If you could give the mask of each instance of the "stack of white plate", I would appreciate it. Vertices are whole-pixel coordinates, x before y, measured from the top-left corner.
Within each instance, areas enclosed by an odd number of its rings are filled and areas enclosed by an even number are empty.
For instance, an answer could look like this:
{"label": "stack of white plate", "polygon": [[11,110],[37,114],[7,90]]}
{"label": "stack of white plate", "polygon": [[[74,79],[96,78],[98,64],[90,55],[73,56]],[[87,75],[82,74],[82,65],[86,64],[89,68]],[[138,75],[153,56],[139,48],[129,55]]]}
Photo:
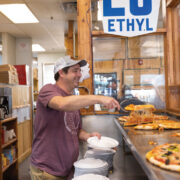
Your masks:
{"label": "stack of white plate", "polygon": [[108,169],[111,170],[113,169],[113,158],[116,151],[111,148],[113,148],[117,147],[119,144],[120,143],[116,140],[112,138],[103,136],[102,135],[101,139],[97,139],[99,138],[95,136],[93,137],[88,138],[87,143],[88,141],[88,146],[90,149],[90,150],[86,152],[85,157],[88,158],[94,158],[101,159],[107,162],[108,164]]}
{"label": "stack of white plate", "polygon": [[90,149],[92,150],[88,150],[85,154],[84,158],[91,158],[100,159],[106,161],[108,164],[108,169],[111,170],[113,169],[113,158],[116,151],[112,149],[107,150],[95,149]]}
{"label": "stack of white plate", "polygon": [[117,147],[119,145],[118,141],[112,138],[103,136],[99,140],[97,136],[95,136],[93,137],[88,138],[87,143],[88,141],[88,146],[95,149],[101,149],[106,150]]}
{"label": "stack of white plate", "polygon": [[98,174],[103,176],[107,176],[108,174],[108,166],[107,162],[104,161],[100,159],[89,158],[85,158],[75,162],[74,164],[75,170],[74,177],[79,176],[85,174]]}
{"label": "stack of white plate", "polygon": [[109,180],[109,178],[107,178],[107,177],[95,174],[83,174],[85,175],[78,176],[72,179],[73,180]]}

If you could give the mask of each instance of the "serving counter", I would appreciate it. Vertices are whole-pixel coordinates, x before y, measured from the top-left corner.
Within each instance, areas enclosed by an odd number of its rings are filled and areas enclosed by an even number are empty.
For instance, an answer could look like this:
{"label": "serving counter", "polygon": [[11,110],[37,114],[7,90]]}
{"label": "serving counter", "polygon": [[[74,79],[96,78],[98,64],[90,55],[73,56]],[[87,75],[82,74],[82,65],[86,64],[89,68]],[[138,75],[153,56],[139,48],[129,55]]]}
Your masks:
{"label": "serving counter", "polygon": [[[124,140],[141,166],[144,171],[150,180],[179,180],[180,178],[180,173],[176,172],[174,172],[162,169],[161,168],[151,164],[151,163],[146,160],[145,156],[148,151],[152,150],[155,146],[166,143],[180,143],[180,137],[176,137],[170,136],[176,132],[180,132],[179,130],[165,130],[161,131],[157,130],[151,130],[147,131],[143,130],[136,130],[132,127],[124,127],[115,117],[114,119],[115,123],[119,129],[122,134]],[[151,144],[156,143],[153,145]]]}

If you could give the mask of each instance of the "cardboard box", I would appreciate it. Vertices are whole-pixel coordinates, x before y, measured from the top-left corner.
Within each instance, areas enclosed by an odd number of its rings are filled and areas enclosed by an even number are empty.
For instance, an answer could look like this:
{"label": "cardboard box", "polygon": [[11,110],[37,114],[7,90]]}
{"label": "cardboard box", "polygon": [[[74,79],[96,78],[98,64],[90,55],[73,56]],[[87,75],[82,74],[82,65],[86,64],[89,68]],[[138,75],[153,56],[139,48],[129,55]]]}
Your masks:
{"label": "cardboard box", "polygon": [[16,70],[14,66],[9,64],[3,64],[5,65],[0,65],[0,71],[7,71],[16,72]]}
{"label": "cardboard box", "polygon": [[13,73],[15,72],[7,71],[0,71],[0,83],[13,84],[18,84],[17,74]]}
{"label": "cardboard box", "polygon": [[30,79],[29,70],[29,66],[27,65],[14,65],[15,69],[16,68],[18,76],[19,84],[22,85],[30,85]]}

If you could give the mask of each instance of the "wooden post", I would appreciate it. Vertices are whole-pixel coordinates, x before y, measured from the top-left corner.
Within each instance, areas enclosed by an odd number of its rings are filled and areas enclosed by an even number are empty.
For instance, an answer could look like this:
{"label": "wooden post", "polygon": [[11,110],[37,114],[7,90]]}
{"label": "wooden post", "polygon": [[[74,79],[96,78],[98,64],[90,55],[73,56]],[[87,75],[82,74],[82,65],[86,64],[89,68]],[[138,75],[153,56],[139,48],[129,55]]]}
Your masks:
{"label": "wooden post", "polygon": [[65,43],[66,49],[67,49],[66,54],[71,56],[72,58],[73,56],[73,31],[74,21],[68,21],[68,31],[67,38]]}
{"label": "wooden post", "polygon": [[[93,67],[92,48],[91,28],[91,0],[77,0],[77,14],[78,32],[78,59],[84,59],[88,62],[90,70],[90,75],[91,77],[86,80],[85,79],[81,85],[82,86],[86,87],[89,91],[90,94],[93,94],[93,70],[92,72]],[[94,106],[91,106],[87,109],[83,109],[81,110],[81,114],[93,114],[94,112]],[[87,92],[84,87],[84,91],[81,91],[81,94],[87,94]]]}

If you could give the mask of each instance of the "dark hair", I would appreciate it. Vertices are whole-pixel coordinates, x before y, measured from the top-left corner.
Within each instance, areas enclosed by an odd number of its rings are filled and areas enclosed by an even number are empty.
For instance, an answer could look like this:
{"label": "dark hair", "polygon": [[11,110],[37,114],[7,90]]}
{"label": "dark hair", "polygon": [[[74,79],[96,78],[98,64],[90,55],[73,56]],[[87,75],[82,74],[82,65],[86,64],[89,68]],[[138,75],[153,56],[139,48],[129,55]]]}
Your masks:
{"label": "dark hair", "polygon": [[[59,70],[54,76],[55,81],[57,81],[59,79],[60,75],[59,74]],[[70,67],[66,67],[61,70],[66,74],[67,74]]]}

